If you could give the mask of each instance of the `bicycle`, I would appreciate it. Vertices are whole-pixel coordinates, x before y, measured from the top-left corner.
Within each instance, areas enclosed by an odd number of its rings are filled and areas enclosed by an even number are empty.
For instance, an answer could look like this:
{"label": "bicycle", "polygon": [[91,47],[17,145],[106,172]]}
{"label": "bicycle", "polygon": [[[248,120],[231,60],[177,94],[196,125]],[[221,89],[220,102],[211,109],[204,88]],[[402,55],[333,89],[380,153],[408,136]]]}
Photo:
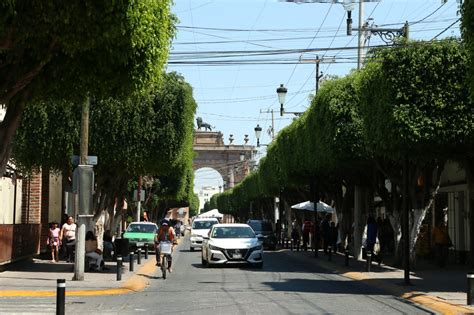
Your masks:
{"label": "bicycle", "polygon": [[160,255],[161,267],[163,279],[166,279],[167,275],[168,260],[168,256],[171,255],[172,251],[172,243],[168,241],[161,241],[159,244]]}

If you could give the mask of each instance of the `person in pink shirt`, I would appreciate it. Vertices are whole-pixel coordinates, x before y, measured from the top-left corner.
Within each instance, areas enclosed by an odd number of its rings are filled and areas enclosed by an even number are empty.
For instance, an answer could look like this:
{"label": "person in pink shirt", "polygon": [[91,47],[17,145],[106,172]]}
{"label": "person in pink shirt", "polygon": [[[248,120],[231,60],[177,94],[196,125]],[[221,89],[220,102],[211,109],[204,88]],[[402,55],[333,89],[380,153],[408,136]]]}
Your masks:
{"label": "person in pink shirt", "polygon": [[59,230],[58,225],[56,222],[52,222],[54,223],[51,223],[50,228],[48,234],[48,244],[51,248],[52,262],[56,262],[59,261],[58,253],[60,242],[59,236],[60,232],[60,228]]}

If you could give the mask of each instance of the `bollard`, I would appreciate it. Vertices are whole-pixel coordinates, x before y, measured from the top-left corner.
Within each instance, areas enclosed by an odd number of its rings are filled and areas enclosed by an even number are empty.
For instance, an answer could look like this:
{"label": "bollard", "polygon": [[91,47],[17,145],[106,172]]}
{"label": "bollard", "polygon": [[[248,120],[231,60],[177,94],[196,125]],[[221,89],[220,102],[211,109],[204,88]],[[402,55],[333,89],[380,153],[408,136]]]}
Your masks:
{"label": "bollard", "polygon": [[345,249],[345,266],[349,266],[349,250],[347,249]]}
{"label": "bollard", "polygon": [[474,303],[474,273],[472,272],[468,272],[467,277],[467,300],[467,305],[473,305]]}
{"label": "bollard", "polygon": [[328,249],[328,261],[331,261],[332,259],[332,248],[329,244]]}
{"label": "bollard", "polygon": [[134,271],[134,253],[132,252],[130,252],[129,257],[129,271]]}
{"label": "bollard", "polygon": [[145,259],[148,259],[148,246],[145,246]]}
{"label": "bollard", "polygon": [[123,280],[122,279],[122,258],[121,256],[117,256],[116,260],[117,260],[116,280],[119,281]]}
{"label": "bollard", "polygon": [[137,264],[140,265],[141,265],[141,248],[138,248],[137,251]]}
{"label": "bollard", "polygon": [[65,290],[66,286],[65,279],[57,279],[57,287],[56,306],[56,314],[59,315],[64,315],[65,313]]}
{"label": "bollard", "polygon": [[369,272],[371,271],[372,255],[371,251],[367,251],[367,260],[366,271]]}

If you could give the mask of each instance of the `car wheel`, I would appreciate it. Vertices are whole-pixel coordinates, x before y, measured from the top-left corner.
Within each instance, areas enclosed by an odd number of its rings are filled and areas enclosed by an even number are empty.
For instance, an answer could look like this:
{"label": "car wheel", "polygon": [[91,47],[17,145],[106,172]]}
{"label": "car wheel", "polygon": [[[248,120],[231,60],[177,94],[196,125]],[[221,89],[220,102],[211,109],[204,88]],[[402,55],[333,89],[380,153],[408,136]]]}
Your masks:
{"label": "car wheel", "polygon": [[263,262],[258,263],[254,264],[255,267],[260,269],[263,268]]}

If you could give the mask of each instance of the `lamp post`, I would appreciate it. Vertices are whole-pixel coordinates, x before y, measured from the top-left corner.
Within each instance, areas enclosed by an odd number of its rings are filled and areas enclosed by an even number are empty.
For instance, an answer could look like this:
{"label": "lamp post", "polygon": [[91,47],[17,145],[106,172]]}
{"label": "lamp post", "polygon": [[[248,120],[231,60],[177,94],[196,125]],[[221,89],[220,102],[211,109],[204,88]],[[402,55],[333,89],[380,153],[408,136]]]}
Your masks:
{"label": "lamp post", "polygon": [[258,125],[254,128],[256,139],[257,137],[257,147],[260,147],[260,143],[259,141],[261,134],[262,128],[257,124]]}
{"label": "lamp post", "polygon": [[302,112],[288,112],[284,111],[284,104],[286,97],[287,92],[287,88],[282,84],[280,84],[276,91],[277,92],[278,98],[280,105],[280,116],[283,116],[283,114],[293,114],[297,116],[299,116],[303,114]]}

